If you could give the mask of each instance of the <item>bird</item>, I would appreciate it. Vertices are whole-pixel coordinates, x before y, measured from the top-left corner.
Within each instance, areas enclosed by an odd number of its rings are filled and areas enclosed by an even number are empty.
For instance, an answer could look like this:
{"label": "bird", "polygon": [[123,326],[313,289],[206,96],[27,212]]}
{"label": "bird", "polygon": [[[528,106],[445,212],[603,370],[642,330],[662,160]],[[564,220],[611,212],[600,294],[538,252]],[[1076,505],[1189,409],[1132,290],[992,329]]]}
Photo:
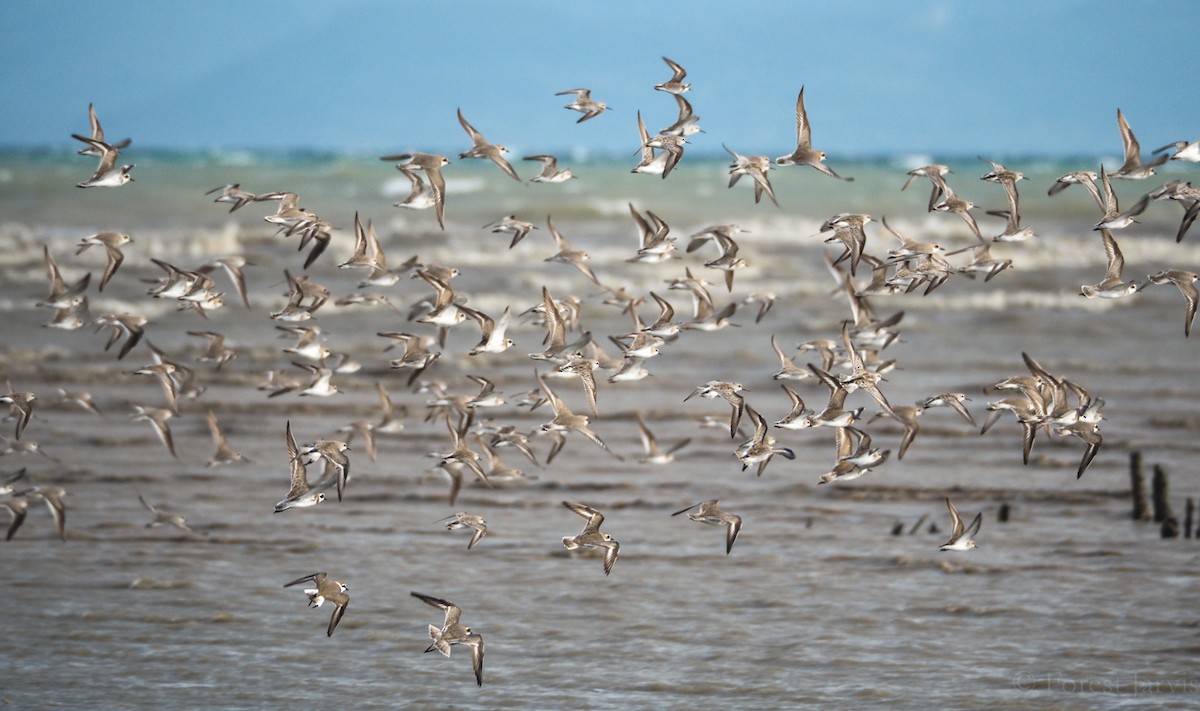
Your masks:
{"label": "bird", "polygon": [[491,232],[495,234],[504,233],[512,233],[513,237],[509,245],[510,250],[518,243],[528,235],[531,230],[539,228],[529,222],[518,220],[515,215],[509,215],[483,226],[484,229],[491,228]]}
{"label": "bird", "polygon": [[733,162],[729,167],[730,182],[727,187],[732,188],[742,176],[749,176],[754,182],[754,196],[756,205],[765,193],[778,208],[779,204],[767,174],[771,167],[770,157],[757,155],[751,156],[741,155],[722,144],[723,148],[731,155]]}
{"label": "bird", "polygon": [[325,500],[324,490],[336,483],[333,477],[323,477],[314,487],[308,484],[306,464],[293,435],[289,420],[286,425],[286,437],[290,468],[290,486],[287,496],[275,505],[274,512],[279,513],[294,507],[311,507]]}
{"label": "bird", "polygon": [[214,188],[206,192],[205,195],[209,195],[219,191],[222,193],[213,202],[229,203],[232,205],[229,211],[231,213],[255,200],[256,194],[240,189],[240,184],[234,183]]}
{"label": "bird", "polygon": [[192,535],[207,535],[193,529],[187,522],[185,517],[177,513],[169,512],[149,504],[143,496],[139,494],[138,499],[146,509],[154,516],[153,520],[144,525],[148,528],[166,524],[174,526]]}
{"label": "bird", "polygon": [[946,185],[944,176],[952,172],[948,166],[941,164],[930,164],[917,167],[907,172],[908,177],[901,189],[902,191],[907,189],[913,181],[920,177],[927,177],[931,183],[931,194],[928,204],[928,211],[934,211],[934,207],[943,195]]}
{"label": "bird", "polygon": [[640,143],[641,162],[630,171],[634,173],[642,173],[652,175],[659,175],[665,178],[667,172],[674,167],[677,156],[665,150],[655,151],[654,147],[650,145],[650,137],[639,110],[637,114],[637,119]]}
{"label": "bird", "polygon": [[779,165],[808,165],[831,177],[851,181],[853,178],[843,178],[831,168],[824,164],[826,157],[825,151],[815,150],[812,145],[811,130],[806,111],[804,99],[804,86],[799,93],[796,105],[797,147],[791,154],[776,158],[775,163]]}
{"label": "bird", "polygon": [[155,377],[158,381],[165,398],[168,410],[174,415],[179,415],[178,404],[178,386],[172,375],[179,369],[174,363],[162,362],[149,365],[134,371],[135,374]]}
{"label": "bird", "polygon": [[673,94],[679,110],[677,120],[670,126],[661,130],[659,133],[679,135],[684,137],[703,131],[698,124],[700,117],[694,113],[691,103],[681,94]]}
{"label": "bird", "polygon": [[654,89],[677,95],[684,93],[690,90],[690,85],[683,82],[687,72],[682,66],[663,55],[662,60],[666,63],[673,73],[672,77],[666,81],[656,85]]}
{"label": "bird", "polygon": [[395,166],[398,171],[404,174],[410,182],[410,192],[401,202],[393,203],[394,207],[420,210],[438,206],[438,195],[431,185],[425,182],[418,173],[418,169],[415,165],[402,163]]}
{"label": "bird", "polygon": [[206,419],[216,450],[215,454],[206,464],[210,468],[232,463],[251,463],[249,459],[240,453],[231,449],[214,413],[210,409],[207,414]]}
{"label": "bird", "polygon": [[207,343],[205,351],[195,358],[199,362],[216,362],[216,369],[220,370],[225,364],[237,357],[237,352],[225,346],[225,339],[223,334],[212,331],[188,331],[187,334],[194,337],[206,339]]}
{"label": "bird", "polygon": [[574,177],[569,169],[559,169],[557,166],[557,159],[554,155],[537,155],[525,156],[521,160],[532,161],[540,161],[543,165],[541,172],[530,180],[532,182],[561,183]]}
{"label": "bird", "polygon": [[1106,229],[1101,229],[1102,238],[1107,258],[1106,277],[1100,282],[1093,285],[1084,285],[1080,287],[1080,295],[1090,299],[1098,297],[1109,299],[1123,298],[1137,291],[1139,286],[1136,281],[1123,282],[1122,277],[1122,272],[1124,265],[1124,259],[1117,243],[1110,231]]}
{"label": "bird", "polygon": [[395,155],[384,156],[379,159],[388,162],[400,162],[396,167],[410,177],[416,187],[415,175],[410,174],[412,170],[419,169],[425,173],[432,194],[438,222],[441,229],[445,230],[444,215],[446,186],[444,177],[441,172],[442,167],[449,164],[449,160],[445,156],[427,153],[407,153]]}
{"label": "bird", "polygon": [[159,408],[130,403],[135,413],[130,417],[136,421],[148,421],[154,429],[156,435],[173,458],[179,457],[176,452],[170,427],[167,421],[176,415],[173,411],[167,408]]}
{"label": "bird", "polygon": [[965,394],[954,392],[933,396],[926,399],[921,403],[922,409],[927,409],[938,406],[943,406],[950,407],[969,423],[972,427],[976,426],[972,416],[965,406],[964,401],[969,401]]}
{"label": "bird", "polygon": [[471,648],[472,656],[472,664],[477,686],[482,686],[485,648],[483,637],[460,623],[461,609],[456,605],[446,600],[429,595],[412,591],[411,595],[434,607],[444,610],[445,616],[441,627],[430,624],[428,630],[432,642],[425,650],[425,654],[436,649],[446,657],[451,656],[451,645],[465,645]]}
{"label": "bird", "polygon": [[597,387],[594,372],[600,365],[596,359],[586,358],[579,354],[571,353],[565,361],[555,369],[557,373],[579,378],[592,415],[597,417]]}
{"label": "bird", "polygon": [[303,591],[308,598],[309,608],[319,608],[327,599],[334,607],[327,630],[327,637],[331,637],[346,611],[349,601],[348,586],[338,581],[330,579],[326,572],[322,571],[302,577],[286,584],[282,587],[290,587],[311,581],[316,587],[308,588]]}
{"label": "bird", "polygon": [[1070,172],[1058,178],[1048,191],[1048,195],[1052,196],[1057,194],[1072,185],[1078,184],[1084,186],[1092,196],[1101,210],[1105,209],[1104,200],[1095,182],[1099,177],[1097,173],[1093,171],[1080,170]]}
{"label": "bird", "polygon": [[520,178],[511,165],[502,155],[509,151],[504,145],[490,144],[483,135],[478,132],[465,118],[459,108],[457,114],[459,122],[473,142],[473,147],[459,154],[459,158],[467,158],[490,159],[504,172],[510,177],[520,182]]}
{"label": "bird", "polygon": [[671,514],[677,516],[686,512],[689,519],[701,523],[712,525],[722,525],[726,527],[726,553],[729,554],[737,538],[742,526],[742,517],[728,513],[719,507],[717,498],[692,505]]}
{"label": "bird", "polygon": [[[62,498],[68,493],[62,486],[35,486],[30,489],[20,492],[14,492],[14,498],[23,497],[28,500],[34,497],[42,499],[46,504],[54,520],[61,541],[66,542],[65,524],[66,518],[66,508]],[[20,525],[16,523],[9,533],[14,533],[16,527]]]}
{"label": "bird", "polygon": [[801,396],[785,384],[780,385],[789,398],[792,404],[790,412],[773,425],[784,429],[806,429],[815,425],[811,417],[814,413],[811,409],[807,408]]}
{"label": "bird", "polygon": [[342,500],[344,490],[350,476],[350,459],[345,453],[349,448],[349,444],[345,441],[322,439],[314,442],[308,443],[299,448],[298,455],[305,465],[310,465],[322,460],[326,462],[326,470],[334,479],[337,487],[338,501]]}
{"label": "bird", "polygon": [[555,96],[575,95],[575,99],[570,103],[564,106],[565,109],[576,111],[583,114],[575,123],[582,123],[599,115],[609,108],[606,103],[593,100],[589,89],[583,88],[555,92]]}
{"label": "bird", "polygon": [[1141,198],[1131,207],[1124,211],[1120,211],[1117,195],[1113,189],[1108,175],[1102,166],[1101,171],[1101,179],[1105,195],[1105,211],[1104,218],[1096,224],[1093,229],[1097,231],[1106,229],[1111,230],[1122,229],[1138,221],[1133,219],[1144,212],[1149,203],[1150,195],[1146,195]]}
{"label": "bird", "polygon": [[206,274],[213,270],[220,268],[225,271],[234,286],[247,309],[251,309],[243,268],[251,263],[244,256],[232,256],[215,259],[201,266],[197,271]]}
{"label": "bird", "polygon": [[757,464],[756,476],[760,476],[771,459],[775,454],[779,454],[790,460],[795,460],[795,452],[789,448],[775,446],[775,438],[768,434],[768,429],[765,419],[747,403],[745,407],[746,413],[755,427],[754,435],[736,450],[736,456],[742,463],[742,471],[746,469],[752,464]]}
{"label": "bird", "polygon": [[1187,303],[1184,328],[1185,337],[1189,337],[1191,327],[1197,311],[1197,304],[1200,300],[1200,296],[1195,283],[1200,276],[1196,273],[1175,269],[1165,269],[1148,276],[1147,281],[1139,286],[1139,291],[1152,284],[1174,284],[1185,298]]}
{"label": "bird", "polygon": [[133,241],[128,234],[111,231],[105,231],[84,238],[79,242],[76,255],[80,254],[92,246],[103,246],[107,256],[107,263],[99,285],[101,293],[123,263],[124,256],[120,248]]}
{"label": "bird", "polygon": [[0,395],[0,403],[9,405],[17,420],[15,428],[14,439],[19,440],[23,431],[31,418],[36,397],[35,393],[27,391],[18,392],[13,390],[11,383],[6,379],[6,388],[8,392]]}
{"label": "bird", "polygon": [[17,531],[24,522],[27,516],[28,506],[28,500],[23,497],[14,497],[6,499],[0,500],[0,504],[7,508],[12,518],[6,534],[6,540],[11,541]]}
{"label": "bird", "polygon": [[691,442],[691,438],[684,438],[665,450],[659,447],[657,440],[646,424],[640,411],[635,411],[635,417],[643,447],[643,455],[638,461],[642,463],[661,464],[667,464],[675,460],[675,453]]}
{"label": "bird", "polygon": [[572,413],[565,403],[552,391],[538,372],[536,377],[543,393],[550,402],[555,412],[554,418],[541,426],[540,431],[564,433],[571,431],[578,432],[618,460],[624,460],[621,456],[612,451],[605,442],[588,427],[589,419],[586,415],[579,415]]}
{"label": "bird", "polygon": [[552,216],[548,214],[547,219],[548,228],[559,252],[543,261],[562,263],[572,265],[593,282],[599,286],[603,286],[590,266],[585,263],[590,257],[586,251],[573,249],[553,223]]}
{"label": "bird", "polygon": [[68,286],[63,278],[56,262],[49,250],[49,246],[43,243],[43,256],[48,278],[50,285],[50,292],[43,301],[37,302],[38,306],[57,309],[64,309],[78,306],[81,303],[86,303],[86,297],[85,292],[89,284],[91,276],[90,272],[84,274],[79,280]]}
{"label": "bird", "polygon": [[472,536],[467,546],[468,550],[472,549],[487,533],[488,529],[486,520],[482,516],[474,515],[464,512],[457,512],[437,522],[447,521],[446,526],[447,530],[454,530],[468,528],[472,530]]}
{"label": "bird", "polygon": [[[105,134],[102,126],[97,116],[93,103],[89,103],[88,113],[92,139],[97,142],[105,143]],[[76,153],[79,155],[100,157],[101,151],[90,143]],[[111,146],[117,149],[122,149],[131,144],[131,139],[126,138],[120,141],[112,143]]]}
{"label": "bird", "polygon": [[1119,107],[1117,113],[1118,128],[1121,135],[1124,152],[1124,162],[1112,175],[1112,177],[1128,179],[1145,179],[1155,174],[1155,168],[1164,164],[1168,160],[1168,156],[1164,153],[1153,159],[1148,163],[1142,164],[1140,156],[1140,145]]}
{"label": "bird", "polygon": [[0,482],[0,495],[10,494],[15,491],[15,484],[25,478],[27,474],[27,468],[23,467],[12,475]]}
{"label": "bird", "polygon": [[977,534],[981,526],[982,512],[978,513],[969,526],[964,527],[963,521],[948,495],[945,500],[951,517],[952,531],[949,540],[938,548],[942,551],[966,551],[976,548],[976,544],[972,537]]}
{"label": "bird", "polygon": [[583,529],[580,533],[574,536],[564,536],[561,541],[568,550],[575,550],[582,547],[593,548],[601,548],[605,551],[603,565],[606,576],[610,574],[619,554],[620,544],[610,534],[599,531],[604,519],[604,515],[594,508],[580,503],[562,501],[563,505],[574,513],[587,519]]}
{"label": "bird", "polygon": [[971,230],[978,240],[983,241],[978,225],[974,218],[969,211],[977,206],[974,203],[958,196],[948,184],[943,184],[943,195],[941,200],[933,207],[933,211],[957,214]]}
{"label": "bird", "polygon": [[90,154],[99,156],[99,163],[91,177],[77,184],[78,188],[107,187],[118,187],[135,180],[130,172],[135,167],[132,163],[117,167],[116,162],[119,155],[119,148],[115,145],[106,143],[102,141],[72,133],[72,137],[85,143],[94,153]]}
{"label": "bird", "polygon": [[1200,161],[1200,141],[1175,141],[1153,151],[1154,155],[1169,150],[1174,149],[1175,152],[1170,156],[1170,160],[1178,160],[1195,163]]}
{"label": "bird", "polygon": [[[685,136],[681,134],[670,134],[661,132],[655,136],[647,138],[644,135],[644,142],[641,148],[643,155],[643,165],[639,165],[633,172],[645,172],[653,174],[659,174],[664,179],[672,172],[684,154],[684,146],[688,143]],[[648,149],[660,149],[658,156],[663,156],[662,171],[654,169],[654,153],[650,152],[651,164],[645,165]],[[644,133],[644,125],[641,121],[639,112],[639,130]]]}
{"label": "bird", "polygon": [[858,266],[865,253],[866,243],[865,225],[873,220],[869,214],[853,213],[841,213],[826,220],[820,227],[820,232],[826,232],[833,229],[834,234],[824,241],[828,243],[841,242],[844,249],[843,253],[832,262],[835,266],[848,258],[850,262],[850,275],[855,275]]}
{"label": "bird", "polygon": [[740,393],[746,390],[740,383],[713,380],[699,386],[683,400],[686,401],[697,395],[707,399],[724,398],[732,407],[730,419],[730,431],[731,437],[735,437],[739,422],[745,406],[745,399]]}
{"label": "bird", "polygon": [[477,321],[480,327],[480,341],[468,351],[468,355],[473,356],[483,353],[494,354],[502,353],[515,345],[514,341],[506,335],[510,318],[510,308],[506,306],[498,321],[483,313],[461,305],[459,309],[469,317]]}

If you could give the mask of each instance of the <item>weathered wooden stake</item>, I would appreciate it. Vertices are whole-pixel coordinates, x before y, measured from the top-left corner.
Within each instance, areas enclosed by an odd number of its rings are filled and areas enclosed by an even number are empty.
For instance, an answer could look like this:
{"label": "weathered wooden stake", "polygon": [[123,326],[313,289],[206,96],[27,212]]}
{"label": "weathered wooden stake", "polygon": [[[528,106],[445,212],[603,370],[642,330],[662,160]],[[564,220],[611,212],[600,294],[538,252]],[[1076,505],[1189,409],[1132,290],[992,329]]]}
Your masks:
{"label": "weathered wooden stake", "polygon": [[1133,505],[1132,515],[1133,521],[1149,521],[1149,513],[1147,508],[1145,487],[1142,464],[1141,450],[1134,450],[1130,455],[1131,492]]}
{"label": "weathered wooden stake", "polygon": [[[1153,469],[1152,488],[1154,522],[1160,523],[1171,517],[1169,501],[1169,488],[1167,474],[1161,465],[1156,464]],[[1176,530],[1178,526],[1176,521]]]}
{"label": "weathered wooden stake", "polygon": [[1185,523],[1184,527],[1185,537],[1189,539],[1193,537],[1193,523],[1195,508],[1195,502],[1193,498],[1187,497],[1185,504]]}
{"label": "weathered wooden stake", "polygon": [[1161,537],[1164,539],[1178,538],[1180,531],[1178,519],[1173,516],[1169,516],[1163,520],[1161,527]]}
{"label": "weathered wooden stake", "polygon": [[1007,502],[1003,502],[1000,506],[998,512],[998,522],[1003,523],[1008,522],[1010,515],[1010,506]]}

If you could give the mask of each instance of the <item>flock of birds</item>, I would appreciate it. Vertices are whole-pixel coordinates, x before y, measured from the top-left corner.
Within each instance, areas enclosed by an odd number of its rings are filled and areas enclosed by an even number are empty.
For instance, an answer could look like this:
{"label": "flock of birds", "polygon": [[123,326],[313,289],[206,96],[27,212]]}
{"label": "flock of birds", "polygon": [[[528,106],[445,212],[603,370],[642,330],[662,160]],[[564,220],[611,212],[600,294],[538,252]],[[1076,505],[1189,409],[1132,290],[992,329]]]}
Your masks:
{"label": "flock of birds", "polygon": [[[308,379],[284,368],[270,371],[258,388],[267,395],[336,396],[335,375],[348,377],[362,367],[348,355],[331,351],[314,321],[323,305],[377,304],[390,308],[414,324],[410,331],[378,333],[398,353],[389,367],[410,372],[407,384],[430,396],[427,418],[445,423],[450,443],[433,456],[450,481],[449,502],[453,507],[466,475],[488,486],[532,478],[501,461],[498,452],[509,447],[539,465],[529,440],[541,435],[554,441],[542,464],[550,464],[570,439],[581,437],[621,461],[591,425],[599,415],[599,370],[612,385],[646,378],[651,359],[697,332],[714,331],[730,325],[740,306],[757,305],[756,323],[767,317],[776,297],[757,292],[721,305],[706,280],[688,268],[665,287],[691,298],[691,317],[679,317],[671,301],[657,292],[635,293],[595,274],[586,252],[573,248],[548,215],[545,225],[557,249],[546,261],[569,265],[603,290],[602,305],[619,309],[632,320],[631,331],[607,337],[620,353],[614,357],[581,323],[582,297],[542,293],[523,314],[544,328],[543,350],[528,355],[536,364],[530,391],[506,399],[487,376],[469,375],[479,392],[454,392],[444,383],[420,378],[442,356],[449,330],[469,320],[478,326],[480,338],[468,356],[503,354],[516,345],[507,335],[511,308],[496,316],[481,312],[453,287],[459,269],[412,259],[391,267],[372,223],[354,216],[355,251],[339,268],[364,274],[355,293],[339,299],[307,274],[285,270],[287,301],[269,316],[283,337],[297,340],[282,351]],[[926,295],[954,276],[992,281],[1012,263],[989,254],[992,244],[1026,241],[1035,235],[1020,217],[1018,186],[1024,175],[988,160],[990,170],[980,179],[1003,186],[1008,206],[988,213],[1005,219],[1004,231],[987,237],[971,213],[977,206],[952,187],[946,165],[925,165],[909,171],[902,190],[921,178],[931,183],[927,211],[957,215],[976,239],[971,246],[951,251],[901,233],[880,220],[896,242],[885,251],[867,252],[869,215],[843,213],[828,218],[819,229],[841,252],[826,262],[849,309],[839,333],[802,343],[792,356],[770,339],[781,368],[775,375],[793,408],[773,423],[746,400],[744,386],[732,379],[703,382],[689,395],[728,403],[729,420],[706,414],[701,423],[739,437],[744,414],[754,430],[732,453],[760,477],[774,456],[796,457],[770,433],[779,430],[827,429],[834,437],[833,463],[817,483],[847,482],[886,464],[892,451],[875,446],[867,425],[882,418],[904,428],[896,459],[902,459],[919,432],[918,419],[929,408],[949,407],[973,428],[977,425],[963,392],[938,393],[912,405],[892,404],[881,386],[896,364],[884,352],[897,339],[903,312],[881,316],[871,300],[922,289]],[[1200,163],[1200,142],[1179,142],[1163,147],[1145,164],[1135,135],[1117,110],[1126,161],[1116,170],[1068,172],[1048,189],[1052,196],[1076,184],[1088,189],[1103,217],[1094,225],[1108,258],[1104,280],[1079,287],[1084,298],[1124,298],[1154,284],[1174,284],[1187,300],[1184,333],[1188,336],[1197,306],[1196,273],[1166,268],[1140,282],[1124,280],[1122,254],[1114,236],[1156,200],[1175,200],[1185,208],[1176,241],[1182,240],[1200,210],[1200,190],[1173,179],[1121,212],[1111,180],[1146,180],[1168,159]],[[149,318],[128,313],[91,314],[88,303],[90,273],[67,284],[47,246],[43,250],[50,292],[38,305],[55,311],[47,326],[71,331],[89,326],[109,331],[106,347],[122,360],[143,343],[152,361],[133,372],[156,380],[163,396],[160,404],[131,404],[133,420],[149,423],[171,457],[176,455],[169,421],[205,391],[196,369],[146,340]],[[1075,381],[1047,370],[1025,353],[1025,370],[987,388],[1005,396],[988,404],[982,434],[1008,411],[1022,428],[1022,459],[1027,464],[1037,436],[1076,437],[1085,447],[1076,474],[1081,478],[1104,443],[1099,430],[1103,401]],[[283,424],[291,482],[275,513],[319,505],[335,492],[341,502],[351,482],[350,442],[362,439],[366,456],[375,460],[375,436],[403,430],[404,414],[379,383],[380,419],[359,421],[323,438],[299,444],[289,421]],[[247,309],[246,257],[230,255],[191,268],[150,259],[163,273],[146,292],[206,318],[225,303],[214,276],[224,273]],[[231,184],[210,191],[233,212],[266,201],[277,205],[265,218],[282,237],[297,237],[307,271],[333,241],[334,224],[303,208],[295,192],[251,193]],[[654,88],[672,95],[679,111],[677,121],[651,136],[638,112],[640,161],[631,172],[668,177],[683,157],[688,138],[702,129],[688,99],[685,68],[664,57],[673,75]],[[803,88],[796,101],[796,150],[775,159],[730,150],[729,188],[749,176],[756,204],[764,194],[778,206],[768,172],[783,166],[809,166],[833,179],[848,180],[826,165],[826,154],[814,148]],[[396,207],[418,210],[433,208],[440,228],[445,229],[447,156],[411,152],[383,157],[411,181],[411,193]],[[441,626],[429,625],[430,650],[449,656],[453,645],[471,647],[475,681],[483,684],[483,637],[460,623],[461,608],[444,599],[413,591],[418,599],[445,612]],[[118,187],[132,181],[132,165],[117,165],[130,141],[108,142],[94,109],[89,106],[91,135],[73,135],[100,164],[80,188]],[[0,486],[1,503],[13,515],[8,540],[21,528],[31,502],[44,501],[66,541],[63,486],[21,486],[24,468]],[[720,253],[704,263],[732,293],[735,272],[748,264],[736,241],[743,228],[730,224],[710,226],[691,235],[685,254],[716,245]],[[627,262],[654,264],[681,257],[669,225],[653,212],[628,205],[640,244]],[[565,549],[598,549],[608,575],[618,560],[621,544],[603,528],[604,513],[584,503],[564,501],[563,506],[587,521],[579,533],[561,538]],[[326,635],[332,635],[349,606],[348,586],[319,571],[284,586],[303,585],[310,606],[333,605]],[[0,452],[47,454],[24,435],[39,397],[8,384],[0,399],[17,419],[13,438],[4,438]],[[76,254],[101,246],[107,257],[99,292],[118,275],[131,236],[111,231],[84,237]],[[725,551],[731,553],[743,522],[712,499],[677,510],[693,521],[726,528]],[[491,143],[458,111],[458,119],[473,145],[458,158],[491,160],[511,179],[521,181],[501,145]],[[530,433],[481,415],[507,402],[534,411],[547,404],[552,416]],[[638,412],[635,417],[643,446],[640,462],[668,465],[691,438],[663,448]],[[215,330],[189,332],[206,343],[195,359],[219,371],[238,355]],[[966,551],[974,548],[982,514],[965,524],[947,495],[952,534],[939,550]],[[206,416],[216,451],[208,467],[249,462],[228,443],[212,410]],[[430,290],[405,311],[380,292],[407,276]],[[583,88],[564,91],[581,123],[598,118],[609,108]],[[449,530],[469,529],[471,549],[488,533],[485,518],[462,510],[442,520]],[[510,249],[539,227],[509,214],[486,226],[494,233],[512,235]],[[550,154],[523,157],[543,166],[533,182],[560,183],[574,177]],[[575,413],[547,381],[554,377],[581,389],[589,414]],[[830,393],[822,409],[811,409],[792,385],[809,379]],[[199,537],[183,517],[139,499],[155,518],[146,525],[172,525]],[[104,417],[88,392],[62,389],[60,399]],[[866,416],[863,402],[850,403],[861,390],[878,411]],[[644,322],[641,307],[651,302],[658,311],[652,323]],[[953,264],[949,258],[969,252],[969,261]],[[322,474],[313,482],[307,471],[316,465]],[[813,361],[797,363],[800,353],[812,353]]]}

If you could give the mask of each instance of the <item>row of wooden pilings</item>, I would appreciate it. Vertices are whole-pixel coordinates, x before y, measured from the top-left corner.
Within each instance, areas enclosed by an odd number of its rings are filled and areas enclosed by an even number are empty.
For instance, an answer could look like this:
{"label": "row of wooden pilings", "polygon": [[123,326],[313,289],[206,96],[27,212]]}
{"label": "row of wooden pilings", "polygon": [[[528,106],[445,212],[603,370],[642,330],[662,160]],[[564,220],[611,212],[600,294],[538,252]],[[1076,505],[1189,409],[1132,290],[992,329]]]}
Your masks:
{"label": "row of wooden pilings", "polygon": [[[1132,511],[1133,520],[1139,522],[1152,522],[1160,524],[1161,538],[1178,538],[1181,532],[1180,522],[1170,505],[1168,477],[1166,470],[1160,465],[1154,465],[1152,470],[1151,497],[1148,504],[1146,493],[1144,472],[1141,452],[1136,450],[1130,453],[1130,464]],[[1189,496],[1185,501],[1184,521],[1182,531],[1185,538],[1193,538],[1195,510],[1195,500]],[[1200,530],[1196,530],[1197,537],[1200,537]]]}

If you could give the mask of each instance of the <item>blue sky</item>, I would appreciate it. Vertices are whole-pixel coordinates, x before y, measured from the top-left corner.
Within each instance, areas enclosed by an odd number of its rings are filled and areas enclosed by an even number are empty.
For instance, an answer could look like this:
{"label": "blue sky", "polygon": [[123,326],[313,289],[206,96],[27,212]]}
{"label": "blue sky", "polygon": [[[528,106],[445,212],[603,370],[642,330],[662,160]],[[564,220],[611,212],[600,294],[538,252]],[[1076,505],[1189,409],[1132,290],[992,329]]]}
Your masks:
{"label": "blue sky", "polygon": [[[457,106],[487,138],[525,153],[583,148],[594,153],[632,154],[637,147],[636,111],[641,110],[652,132],[675,120],[675,102],[652,86],[671,75],[660,56],[668,55],[689,69],[690,98],[707,133],[692,138],[697,149],[718,152],[723,141],[741,152],[788,153],[794,142],[793,102],[803,84],[816,147],[845,156],[918,151],[937,155],[1118,154],[1115,110],[1122,107],[1146,151],[1172,141],[1200,139],[1200,94],[1194,87],[1200,2],[1087,2],[1080,0],[781,2],[470,1],[394,0],[176,3],[138,0],[131,2],[0,2],[4,41],[0,43],[0,145],[69,146],[71,132],[87,133],[86,104],[94,101],[110,138],[133,137],[137,146],[168,148],[303,147],[371,152],[422,150],[456,153],[470,146],[454,115]],[[585,86],[614,110],[580,126],[555,92]]]}

